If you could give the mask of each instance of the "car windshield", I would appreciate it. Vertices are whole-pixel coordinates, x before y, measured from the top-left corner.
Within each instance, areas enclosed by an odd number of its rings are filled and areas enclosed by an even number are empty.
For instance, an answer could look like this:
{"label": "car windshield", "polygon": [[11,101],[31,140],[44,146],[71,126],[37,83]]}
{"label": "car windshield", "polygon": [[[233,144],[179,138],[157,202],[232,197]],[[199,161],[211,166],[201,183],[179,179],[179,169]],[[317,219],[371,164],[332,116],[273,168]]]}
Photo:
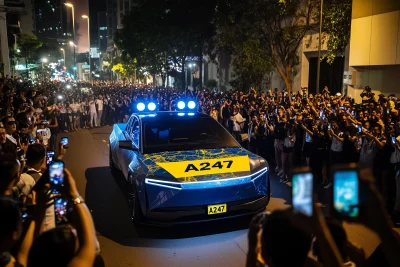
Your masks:
{"label": "car windshield", "polygon": [[195,119],[191,118],[175,118],[162,121],[160,120],[148,121],[143,124],[144,130],[144,153],[154,153],[168,151],[177,151],[203,149],[208,149],[229,148],[238,147],[238,145],[231,135],[216,121],[212,118],[199,118]]}

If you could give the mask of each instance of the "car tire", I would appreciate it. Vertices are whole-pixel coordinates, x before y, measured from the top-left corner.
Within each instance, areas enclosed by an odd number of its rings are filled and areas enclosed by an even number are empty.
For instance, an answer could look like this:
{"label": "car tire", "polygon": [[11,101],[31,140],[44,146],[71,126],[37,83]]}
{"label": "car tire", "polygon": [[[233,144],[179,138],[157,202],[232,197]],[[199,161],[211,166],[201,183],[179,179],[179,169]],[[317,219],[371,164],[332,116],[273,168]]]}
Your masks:
{"label": "car tire", "polygon": [[117,169],[113,160],[111,150],[111,146],[109,149],[109,163],[110,171],[113,173],[117,171]]}
{"label": "car tire", "polygon": [[131,209],[131,219],[133,223],[137,226],[140,225],[143,219],[143,214],[141,208],[140,202],[139,200],[135,181],[132,177],[132,174],[129,174],[129,178],[127,182],[129,187],[128,189],[128,193],[129,201]]}

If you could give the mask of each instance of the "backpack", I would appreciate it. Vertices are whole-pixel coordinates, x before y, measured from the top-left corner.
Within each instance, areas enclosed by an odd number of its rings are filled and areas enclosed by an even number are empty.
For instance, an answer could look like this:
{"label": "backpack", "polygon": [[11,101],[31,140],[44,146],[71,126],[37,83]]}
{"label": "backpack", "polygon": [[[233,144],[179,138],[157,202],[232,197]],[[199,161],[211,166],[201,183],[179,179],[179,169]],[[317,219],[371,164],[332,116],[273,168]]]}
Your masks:
{"label": "backpack", "polygon": [[26,171],[25,173],[30,175],[35,181],[36,183],[41,177],[41,173],[31,169],[31,170]]}

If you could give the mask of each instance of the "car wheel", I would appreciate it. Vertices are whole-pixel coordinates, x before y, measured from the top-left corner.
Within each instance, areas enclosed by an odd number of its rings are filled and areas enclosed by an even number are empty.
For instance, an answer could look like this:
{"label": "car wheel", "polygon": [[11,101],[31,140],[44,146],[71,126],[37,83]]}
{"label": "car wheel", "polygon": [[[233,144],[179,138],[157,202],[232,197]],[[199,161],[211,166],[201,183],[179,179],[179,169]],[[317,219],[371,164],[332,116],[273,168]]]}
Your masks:
{"label": "car wheel", "polygon": [[117,170],[116,166],[115,165],[113,160],[111,150],[111,146],[109,149],[109,163],[110,171],[112,172],[116,172]]}
{"label": "car wheel", "polygon": [[131,210],[131,217],[132,221],[135,225],[139,225],[143,218],[143,214],[141,208],[140,202],[138,196],[136,185],[136,184],[133,178],[132,179],[132,174],[129,174],[128,185],[131,188],[128,188],[128,200],[130,204]]}

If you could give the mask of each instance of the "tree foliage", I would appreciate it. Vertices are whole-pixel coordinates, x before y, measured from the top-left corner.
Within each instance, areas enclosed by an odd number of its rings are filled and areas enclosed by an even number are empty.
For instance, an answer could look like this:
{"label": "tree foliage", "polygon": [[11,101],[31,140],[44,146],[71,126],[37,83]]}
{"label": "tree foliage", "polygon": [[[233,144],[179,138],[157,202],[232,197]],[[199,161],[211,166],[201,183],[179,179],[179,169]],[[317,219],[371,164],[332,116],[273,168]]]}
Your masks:
{"label": "tree foliage", "polygon": [[197,2],[182,0],[148,0],[140,3],[139,6],[134,8],[129,15],[125,16],[123,20],[123,28],[118,31],[115,40],[118,48],[122,51],[123,57],[128,57],[137,59],[137,67],[145,69],[153,75],[160,74],[165,78],[172,69],[180,72],[183,78],[185,73],[184,67],[187,57],[192,56],[201,56],[204,49],[204,44],[214,35],[214,28],[212,21],[216,4],[216,0]]}
{"label": "tree foliage", "polygon": [[17,43],[22,55],[25,59],[26,67],[26,69],[28,69],[28,65],[30,61],[34,56],[35,55],[35,51],[41,47],[42,45],[42,41],[41,43],[35,35],[34,35],[22,33],[17,40]]}
{"label": "tree foliage", "polygon": [[329,64],[333,63],[334,60],[337,53],[343,53],[350,40],[351,25],[352,5],[352,0],[326,0],[324,4],[323,11],[323,32],[329,35],[327,46],[327,54],[325,55]]}
{"label": "tree foliage", "polygon": [[112,71],[114,71],[118,73],[122,79],[126,79],[130,80],[134,72],[134,68],[133,65],[129,64],[121,63],[117,63],[112,67]]}
{"label": "tree foliage", "polygon": [[[253,60],[261,55],[264,70],[268,70],[268,62],[271,61],[285,83],[287,90],[291,91],[293,79],[299,62],[297,51],[305,35],[316,27],[317,9],[319,1],[313,0],[253,0],[249,1],[237,0],[221,0],[218,5],[216,21],[217,22],[218,34],[216,38],[216,47],[228,48],[235,52],[241,57],[240,62],[248,62]],[[236,42],[240,43],[245,43],[246,46],[257,48],[248,52],[241,52],[234,48]],[[260,68],[255,68],[253,73],[255,77],[259,77]],[[249,45],[248,42],[255,42]]]}

